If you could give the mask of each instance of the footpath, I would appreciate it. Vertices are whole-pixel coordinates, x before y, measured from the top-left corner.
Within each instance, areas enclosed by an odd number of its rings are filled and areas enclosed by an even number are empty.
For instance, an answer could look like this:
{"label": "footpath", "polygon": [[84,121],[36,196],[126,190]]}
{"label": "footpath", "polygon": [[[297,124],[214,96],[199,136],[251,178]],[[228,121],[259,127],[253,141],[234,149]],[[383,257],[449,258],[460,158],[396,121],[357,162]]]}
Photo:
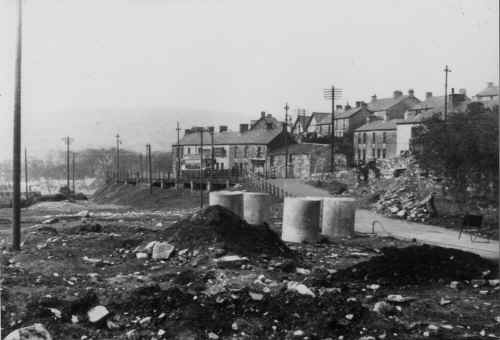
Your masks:
{"label": "footpath", "polygon": [[[495,240],[475,239],[473,242],[469,234],[463,234],[459,240],[458,235],[458,231],[452,229],[395,219],[389,218],[368,210],[362,209],[357,209],[356,214],[355,231],[361,233],[375,233],[381,236],[391,236],[395,238],[407,240],[415,240],[423,243],[462,250],[477,254],[485,258],[496,259],[500,258],[499,242]],[[307,184],[298,179],[272,179],[267,181],[279,187],[294,196],[301,197],[311,196],[324,197],[333,197],[327,191]]]}

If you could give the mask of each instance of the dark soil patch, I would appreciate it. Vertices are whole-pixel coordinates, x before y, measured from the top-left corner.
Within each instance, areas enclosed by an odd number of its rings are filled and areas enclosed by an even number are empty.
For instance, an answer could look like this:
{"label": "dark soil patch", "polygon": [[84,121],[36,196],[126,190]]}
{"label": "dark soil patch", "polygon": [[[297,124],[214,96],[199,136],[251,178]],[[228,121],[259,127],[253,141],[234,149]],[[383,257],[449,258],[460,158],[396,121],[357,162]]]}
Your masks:
{"label": "dark soil patch", "polygon": [[334,280],[358,279],[381,282],[391,285],[422,284],[434,281],[468,280],[489,277],[495,277],[496,266],[491,262],[477,255],[453,249],[424,245],[420,246],[411,246],[404,248],[389,247],[381,249],[382,255],[374,257],[369,260],[340,271],[334,276]]}
{"label": "dark soil patch", "polygon": [[170,240],[174,245],[180,249],[188,248],[191,249],[207,248],[216,246],[243,256],[259,256],[263,255],[274,256],[293,257],[294,253],[282,242],[279,236],[266,225],[250,225],[228,209],[218,206],[210,206],[186,219],[180,221],[176,223],[171,227],[175,232]]}

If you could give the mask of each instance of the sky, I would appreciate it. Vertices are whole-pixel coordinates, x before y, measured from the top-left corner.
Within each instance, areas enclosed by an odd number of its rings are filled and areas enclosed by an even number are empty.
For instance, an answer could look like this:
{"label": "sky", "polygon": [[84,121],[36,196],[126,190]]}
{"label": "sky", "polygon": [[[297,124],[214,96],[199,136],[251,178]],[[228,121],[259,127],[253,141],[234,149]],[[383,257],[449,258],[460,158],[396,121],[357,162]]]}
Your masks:
{"label": "sky", "polygon": [[[116,132],[122,136],[123,147],[140,150],[149,142],[154,149],[167,149],[176,139],[175,125],[178,120],[183,128],[198,125],[229,125],[236,129],[238,123],[257,118],[261,110],[283,118],[283,106],[288,101],[293,116],[298,108],[314,111],[329,111],[330,103],[323,99],[323,89],[334,85],[345,90],[340,104],[369,99],[375,93],[379,98],[391,96],[393,91],[414,89],[417,97],[423,98],[428,90],[441,96],[444,91],[444,65],[450,65],[449,87],[465,88],[470,96],[485,88],[487,81],[499,82],[499,15],[498,0],[282,0],[24,0],[22,124],[23,144],[34,155],[41,155],[51,150],[63,149],[62,137],[68,135],[74,138],[73,146],[76,150],[88,147],[112,147]],[[16,0],[0,0],[0,159],[11,158],[15,46],[17,17]]]}

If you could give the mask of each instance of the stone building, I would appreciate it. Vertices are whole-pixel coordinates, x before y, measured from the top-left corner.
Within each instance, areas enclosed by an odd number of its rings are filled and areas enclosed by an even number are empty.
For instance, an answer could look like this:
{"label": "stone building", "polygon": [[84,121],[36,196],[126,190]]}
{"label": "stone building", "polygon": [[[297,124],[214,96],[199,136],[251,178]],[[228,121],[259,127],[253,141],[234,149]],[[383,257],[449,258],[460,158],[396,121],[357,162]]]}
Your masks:
{"label": "stone building", "polygon": [[478,93],[477,92],[475,100],[482,102],[486,102],[496,100],[498,103],[499,93],[499,87],[492,82],[487,82],[487,87]]}
{"label": "stone building", "polygon": [[397,123],[403,121],[403,119],[386,120],[380,119],[376,119],[365,124],[358,128],[354,132],[354,160],[357,162],[366,162],[373,160],[391,158],[399,155],[397,152]]}
{"label": "stone building", "polygon": [[[286,139],[283,128],[283,124],[270,115],[262,113],[260,118],[250,124],[240,124],[239,131],[228,131],[227,126],[220,126],[218,132],[212,129],[213,135],[210,131],[199,132],[199,128],[186,129],[184,136],[179,143],[172,146],[172,153],[174,157],[174,174],[176,171],[179,158],[181,172],[194,172],[199,171],[201,166],[205,169],[211,169],[213,152],[213,170],[231,170],[239,173],[250,172],[260,174],[265,174],[265,163],[267,156],[270,151],[287,143],[293,143],[293,137],[288,134]],[[201,151],[204,159],[201,165]],[[200,146],[203,138],[203,147]]]}
{"label": "stone building", "polygon": [[[288,150],[288,178],[307,178],[314,174],[328,172],[330,169],[330,146],[323,144],[307,143],[289,145]],[[271,177],[281,178],[285,177],[285,159],[287,152],[286,147],[281,147],[270,152],[268,157],[269,173]],[[336,168],[344,168],[346,165],[345,156],[336,153],[335,158]]]}
{"label": "stone building", "polygon": [[409,89],[407,95],[403,95],[401,91],[397,90],[393,92],[393,96],[388,98],[379,98],[375,95],[372,96],[371,100],[368,104],[368,110],[372,112],[376,116],[380,117],[382,119],[387,121],[395,119],[403,119],[406,111],[421,101],[415,97],[413,89]]}

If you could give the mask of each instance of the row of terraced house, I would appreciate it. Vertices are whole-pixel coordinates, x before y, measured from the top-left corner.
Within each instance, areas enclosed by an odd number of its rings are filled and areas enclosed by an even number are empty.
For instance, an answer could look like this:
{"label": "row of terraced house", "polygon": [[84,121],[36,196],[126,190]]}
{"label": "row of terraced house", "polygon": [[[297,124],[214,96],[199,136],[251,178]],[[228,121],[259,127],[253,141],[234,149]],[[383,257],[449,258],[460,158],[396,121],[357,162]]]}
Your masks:
{"label": "row of terraced house", "polygon": [[[227,126],[211,127],[202,132],[196,127],[187,130],[178,144],[173,144],[174,172],[200,171],[200,167],[217,171],[230,171],[238,173],[250,173],[281,178],[286,174],[290,177],[307,177],[314,173],[326,172],[329,168],[329,152],[330,148],[327,144],[332,132],[339,138],[348,138],[352,143],[353,161],[357,163],[380,159],[394,158],[409,150],[415,127],[433,116],[443,117],[445,98],[426,91],[424,98],[417,98],[412,88],[405,93],[396,89],[390,97],[379,98],[374,94],[368,102],[358,101],[353,105],[337,105],[334,114],[334,125],[332,130],[331,113],[322,112],[302,113],[298,115],[293,123],[285,123],[268,113],[262,112],[257,120],[242,124],[237,131],[230,131]],[[485,108],[492,109],[498,106],[498,86],[488,82],[487,87],[471,98],[467,96],[466,89],[452,90],[448,97],[448,114],[465,112],[471,102],[480,102]],[[335,163],[341,167],[347,165],[347,159],[340,154],[335,154]],[[285,164],[289,165],[285,173]]]}

